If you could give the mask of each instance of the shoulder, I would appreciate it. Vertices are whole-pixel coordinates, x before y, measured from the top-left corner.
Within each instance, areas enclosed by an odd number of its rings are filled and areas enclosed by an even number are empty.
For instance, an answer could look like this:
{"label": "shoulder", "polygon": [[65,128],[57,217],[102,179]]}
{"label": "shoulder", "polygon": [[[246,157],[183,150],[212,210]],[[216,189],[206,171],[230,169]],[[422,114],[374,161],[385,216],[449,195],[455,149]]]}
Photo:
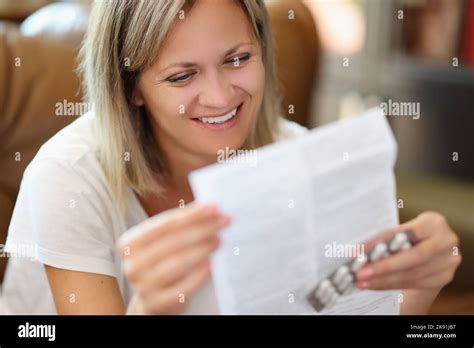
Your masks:
{"label": "shoulder", "polygon": [[42,145],[33,160],[31,164],[47,159],[74,166],[79,159],[87,154],[96,152],[97,150],[94,140],[93,129],[95,118],[93,113],[88,113],[80,117],[58,132],[46,142]]}
{"label": "shoulder", "polygon": [[[71,202],[86,201],[93,202],[96,209],[102,204],[109,203],[109,192],[106,178],[98,159],[96,146],[94,142],[92,129],[94,117],[90,114],[85,114],[61,130],[41,146],[36,155],[26,168],[22,180],[18,197],[20,199],[47,203],[50,209],[56,208],[64,211]],[[80,208],[73,211],[79,212]]]}
{"label": "shoulder", "polygon": [[305,134],[309,130],[307,128],[295,122],[286,119],[282,117],[279,117],[278,122],[279,122],[278,131],[278,136],[277,140],[279,141],[292,138],[301,135]]}
{"label": "shoulder", "polygon": [[[47,203],[50,209],[58,209],[62,211],[72,202],[94,202],[95,208],[108,198],[108,185],[97,155],[98,151],[94,141],[93,130],[94,114],[88,113],[80,117],[58,132],[40,147],[39,151],[25,169],[21,183],[18,199],[34,201],[39,204],[42,202]],[[69,215],[80,213],[81,209],[68,210]],[[87,206],[83,204],[81,208]]]}
{"label": "shoulder", "polygon": [[78,181],[103,181],[103,173],[97,156],[98,152],[93,136],[94,114],[88,112],[61,130],[41,146],[39,150],[24,172],[23,181],[35,186],[39,185],[46,186],[50,183],[55,185],[60,183],[68,187],[78,185]]}

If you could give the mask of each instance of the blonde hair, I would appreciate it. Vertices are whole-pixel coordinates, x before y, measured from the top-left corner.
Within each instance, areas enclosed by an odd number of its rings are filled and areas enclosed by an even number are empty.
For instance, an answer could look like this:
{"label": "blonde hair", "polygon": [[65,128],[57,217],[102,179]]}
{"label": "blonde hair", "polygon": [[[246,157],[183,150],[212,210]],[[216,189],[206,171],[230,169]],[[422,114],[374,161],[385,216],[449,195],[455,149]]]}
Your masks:
{"label": "blonde hair", "polygon": [[[122,208],[126,208],[125,199],[125,189],[127,184],[140,195],[162,194],[164,190],[158,179],[165,169],[165,165],[156,150],[156,143],[143,107],[136,106],[131,102],[132,94],[138,79],[139,73],[153,64],[158,51],[173,24],[185,6],[192,6],[194,1],[176,0],[124,0],[118,1],[96,0],[91,13],[89,25],[80,53],[80,70],[87,100],[95,105],[95,128],[99,160],[108,182],[112,194]],[[265,72],[264,92],[261,108],[242,148],[252,149],[274,142],[277,132],[280,100],[279,89],[275,72],[270,29],[268,16],[263,0],[238,0],[252,25],[253,31],[260,44]],[[130,160],[126,162],[126,155],[130,156]]]}

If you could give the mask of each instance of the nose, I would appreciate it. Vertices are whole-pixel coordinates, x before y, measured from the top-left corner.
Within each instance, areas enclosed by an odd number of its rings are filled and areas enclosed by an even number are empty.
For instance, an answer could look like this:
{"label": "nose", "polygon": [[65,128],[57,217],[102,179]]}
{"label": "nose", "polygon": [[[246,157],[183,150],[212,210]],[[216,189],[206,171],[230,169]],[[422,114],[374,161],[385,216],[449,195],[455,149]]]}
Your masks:
{"label": "nose", "polygon": [[232,100],[233,92],[233,88],[231,84],[227,80],[223,74],[219,74],[219,72],[214,70],[208,73],[203,80],[203,84],[198,98],[199,104],[206,107],[218,109],[222,109],[227,108]]}

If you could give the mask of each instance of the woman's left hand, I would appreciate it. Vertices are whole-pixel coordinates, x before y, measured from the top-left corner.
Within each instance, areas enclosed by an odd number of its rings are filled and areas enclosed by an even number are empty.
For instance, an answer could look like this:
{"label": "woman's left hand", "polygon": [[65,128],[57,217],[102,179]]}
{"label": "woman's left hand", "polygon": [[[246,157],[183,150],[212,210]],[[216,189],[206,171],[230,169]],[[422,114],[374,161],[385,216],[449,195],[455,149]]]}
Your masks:
{"label": "woman's left hand", "polygon": [[460,241],[457,236],[448,225],[445,218],[438,213],[426,212],[412,220],[366,243],[366,251],[378,242],[386,239],[398,231],[411,229],[419,242],[414,247],[367,265],[359,270],[357,274],[357,287],[362,289],[381,290],[391,289],[424,290],[428,292],[437,292],[452,280],[456,270],[461,261],[461,257],[458,246]]}

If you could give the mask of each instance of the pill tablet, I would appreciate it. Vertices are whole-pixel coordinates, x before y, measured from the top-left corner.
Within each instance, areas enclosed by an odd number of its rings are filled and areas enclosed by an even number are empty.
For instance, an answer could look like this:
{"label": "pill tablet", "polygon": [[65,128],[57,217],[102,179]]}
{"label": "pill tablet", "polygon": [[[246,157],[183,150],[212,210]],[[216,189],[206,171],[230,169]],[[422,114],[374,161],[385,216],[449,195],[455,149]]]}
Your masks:
{"label": "pill tablet", "polygon": [[330,300],[336,293],[337,296],[337,293],[335,289],[333,287],[332,290],[330,290],[318,299],[324,304],[327,304]]}
{"label": "pill tablet", "polygon": [[331,296],[336,292],[336,290],[335,288],[331,286],[331,287],[327,289],[327,290],[317,297],[322,303],[326,303]]}
{"label": "pill tablet", "polygon": [[346,288],[342,291],[342,295],[347,295],[349,294],[355,289],[354,282],[350,282]]}
{"label": "pill tablet", "polygon": [[336,286],[338,285],[338,284],[343,278],[346,275],[350,272],[349,267],[346,265],[342,265],[344,266],[339,267],[332,279]]}
{"label": "pill tablet", "polygon": [[400,250],[406,250],[411,248],[412,246],[413,245],[409,242],[405,242],[401,247]]}
{"label": "pill tablet", "polygon": [[387,243],[380,242],[382,243],[379,243],[374,247],[370,253],[370,260],[372,261],[376,261],[386,256],[388,256],[388,251],[387,253],[388,248],[386,244]]}
{"label": "pill tablet", "polygon": [[339,296],[337,293],[332,296],[331,297],[328,301],[325,306],[326,309],[329,309],[333,307],[336,303],[339,297]]}
{"label": "pill tablet", "polygon": [[327,290],[331,287],[331,284],[329,280],[325,279],[319,285],[316,291],[315,292],[315,296],[317,297],[322,296],[325,292],[326,294]]}
{"label": "pill tablet", "polygon": [[338,291],[342,293],[346,288],[349,285],[354,281],[354,276],[353,276],[350,274],[346,274],[342,279],[337,286]]}
{"label": "pill tablet", "polygon": [[368,258],[367,254],[363,253],[363,254],[358,255],[356,259],[353,260],[350,267],[352,272],[356,273],[356,272],[368,262]]}
{"label": "pill tablet", "polygon": [[408,237],[406,233],[402,232],[398,232],[392,239],[389,243],[389,249],[391,253],[401,250],[401,246],[406,242],[408,241]]}

